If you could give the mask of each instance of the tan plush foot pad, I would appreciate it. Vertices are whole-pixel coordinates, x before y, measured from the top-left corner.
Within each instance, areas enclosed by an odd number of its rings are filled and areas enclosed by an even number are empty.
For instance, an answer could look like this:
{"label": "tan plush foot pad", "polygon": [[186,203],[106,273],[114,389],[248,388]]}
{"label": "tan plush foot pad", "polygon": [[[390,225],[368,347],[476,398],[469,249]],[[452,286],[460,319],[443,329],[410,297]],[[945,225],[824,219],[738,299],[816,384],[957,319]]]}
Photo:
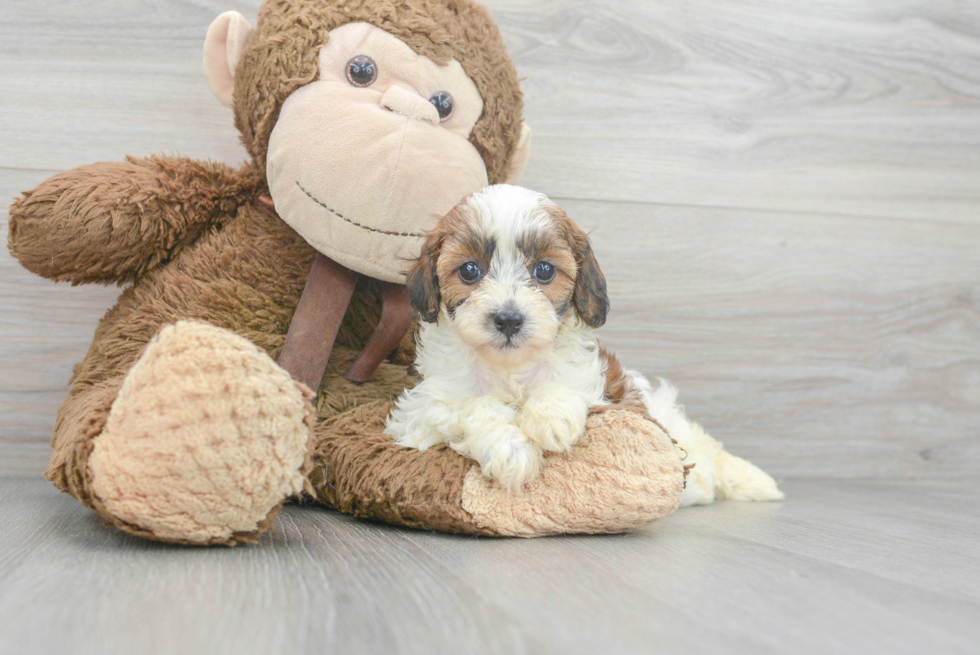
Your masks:
{"label": "tan plush foot pad", "polygon": [[269,356],[247,340],[225,330],[201,323],[181,322],[161,330],[127,376],[111,410],[103,433],[95,439],[89,462],[92,492],[104,512],[161,540],[204,544],[249,541],[267,525],[286,497],[301,492],[305,481],[302,472],[309,441],[312,409],[300,387]]}
{"label": "tan plush foot pad", "polygon": [[611,409],[589,417],[587,437],[568,454],[549,456],[541,478],[527,486],[522,494],[511,494],[483,476],[474,462],[442,446],[423,452],[395,445],[382,429],[392,403],[377,402],[356,409],[316,426],[317,444],[311,481],[320,500],[344,512],[408,526],[458,533],[527,537],[560,534],[625,532],[672,513],[678,507],[684,482],[683,466],[671,440],[660,427],[629,410]]}

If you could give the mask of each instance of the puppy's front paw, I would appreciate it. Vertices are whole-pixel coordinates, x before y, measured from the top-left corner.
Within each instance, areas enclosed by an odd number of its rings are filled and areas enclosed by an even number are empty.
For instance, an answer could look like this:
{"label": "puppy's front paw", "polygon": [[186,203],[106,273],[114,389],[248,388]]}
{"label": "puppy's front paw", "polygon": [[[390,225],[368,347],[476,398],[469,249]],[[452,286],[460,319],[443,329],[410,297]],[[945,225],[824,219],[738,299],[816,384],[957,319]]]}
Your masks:
{"label": "puppy's front paw", "polygon": [[526,438],[517,427],[511,424],[506,424],[488,430],[479,440],[481,444],[475,448],[471,446],[469,454],[479,461],[482,473],[495,480],[503,487],[511,491],[519,491],[525,484],[538,476],[542,465],[543,455],[541,449]]}
{"label": "puppy's front paw", "polygon": [[522,432],[532,441],[546,451],[567,452],[584,435],[588,409],[584,402],[577,398],[555,391],[532,397],[524,404],[518,419],[518,424]]}

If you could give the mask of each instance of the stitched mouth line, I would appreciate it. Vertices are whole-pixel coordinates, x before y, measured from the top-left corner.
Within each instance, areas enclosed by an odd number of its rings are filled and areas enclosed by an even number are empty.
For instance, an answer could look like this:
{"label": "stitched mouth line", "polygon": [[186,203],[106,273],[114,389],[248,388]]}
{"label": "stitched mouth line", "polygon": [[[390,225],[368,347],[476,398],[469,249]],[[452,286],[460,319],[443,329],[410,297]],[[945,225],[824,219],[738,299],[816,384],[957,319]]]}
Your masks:
{"label": "stitched mouth line", "polygon": [[380,229],[364,225],[345,216],[327,205],[313,195],[307,190],[297,180],[296,185],[303,193],[313,201],[331,213],[348,223],[366,231],[392,236],[410,237],[423,238],[425,234],[409,232],[399,232]]}

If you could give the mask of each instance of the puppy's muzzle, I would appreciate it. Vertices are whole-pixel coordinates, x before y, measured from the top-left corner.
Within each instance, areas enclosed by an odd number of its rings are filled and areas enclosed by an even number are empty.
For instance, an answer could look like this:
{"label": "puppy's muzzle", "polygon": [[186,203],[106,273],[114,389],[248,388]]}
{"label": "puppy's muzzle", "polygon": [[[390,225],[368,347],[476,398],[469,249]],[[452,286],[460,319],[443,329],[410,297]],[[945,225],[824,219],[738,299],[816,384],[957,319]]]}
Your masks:
{"label": "puppy's muzzle", "polygon": [[507,310],[496,313],[493,317],[493,323],[497,330],[509,338],[513,336],[519,332],[524,322],[524,316],[518,311]]}

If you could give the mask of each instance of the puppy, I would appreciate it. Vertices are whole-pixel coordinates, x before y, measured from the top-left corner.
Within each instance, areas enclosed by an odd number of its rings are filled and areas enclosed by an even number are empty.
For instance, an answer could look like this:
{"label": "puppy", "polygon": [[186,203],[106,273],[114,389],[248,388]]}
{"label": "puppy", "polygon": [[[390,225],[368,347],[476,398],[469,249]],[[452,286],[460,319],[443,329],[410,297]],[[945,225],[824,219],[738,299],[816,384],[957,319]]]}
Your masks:
{"label": "puppy", "polygon": [[428,233],[421,254],[408,275],[407,286],[413,306],[424,322],[418,336],[416,367],[424,380],[402,394],[387,421],[386,432],[402,445],[422,449],[442,443],[479,462],[483,473],[515,492],[538,475],[545,451],[567,452],[583,435],[590,406],[604,405],[608,355],[601,352],[593,329],[604,324],[609,306],[605,281],[585,233],[556,205],[542,194],[510,185],[493,185],[466,198]]}
{"label": "puppy", "polygon": [[599,347],[593,330],[603,324],[609,307],[604,280],[585,234],[553,203],[543,195],[521,188],[499,184],[469,197],[447,215],[428,236],[421,255],[408,276],[408,290],[415,309],[424,321],[419,337],[416,366],[424,378],[418,386],[403,393],[388,420],[386,431],[402,445],[423,449],[442,442],[479,462],[484,473],[514,491],[539,473],[544,451],[568,451],[583,434],[588,411],[609,404],[633,410],[658,422],[676,442],[689,472],[680,504],[708,504],[719,498],[738,500],[777,500],[784,497],[772,477],[746,460],[731,454],[686,415],[675,388],[662,378],[655,389],[641,373],[623,368],[612,354]]}

